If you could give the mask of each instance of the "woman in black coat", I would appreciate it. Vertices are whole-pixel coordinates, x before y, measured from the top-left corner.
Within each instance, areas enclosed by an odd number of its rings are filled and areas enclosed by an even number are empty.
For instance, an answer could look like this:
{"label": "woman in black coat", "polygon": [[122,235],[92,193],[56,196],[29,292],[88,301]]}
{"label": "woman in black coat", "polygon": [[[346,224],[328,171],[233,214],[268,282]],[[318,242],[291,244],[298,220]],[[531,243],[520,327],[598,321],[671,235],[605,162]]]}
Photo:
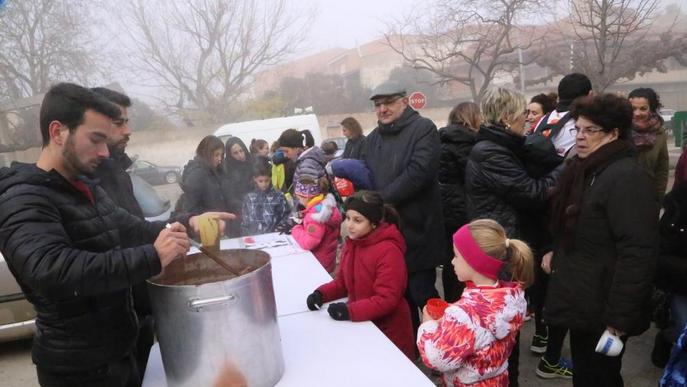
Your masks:
{"label": "woman in black coat", "polygon": [[365,142],[365,137],[360,123],[354,117],[346,117],[341,123],[343,134],[347,139],[342,158],[351,158],[356,159],[360,158],[360,155]]}
{"label": "woman in black coat", "polygon": [[[471,102],[464,102],[453,108],[449,115],[447,126],[439,130],[441,149],[438,177],[443,209],[446,240],[451,243],[453,233],[468,222],[466,210],[465,187],[465,170],[469,154],[476,141],[477,133],[481,123],[481,114],[478,106]],[[453,258],[451,246],[446,250],[450,252],[443,264],[442,279],[444,290],[444,298],[449,302],[455,302],[460,298],[464,286],[458,279],[450,263]]]}
{"label": "woman in black coat", "polygon": [[182,211],[194,214],[199,214],[209,211],[230,211],[228,198],[222,188],[223,172],[220,167],[224,152],[224,145],[220,139],[211,135],[202,139],[196,150],[196,156],[183,168],[181,187],[184,193],[180,199]]}
{"label": "woman in black coat", "polygon": [[632,118],[632,108],[627,100],[611,94],[583,97],[575,101],[571,110],[572,117],[576,120],[575,133],[577,155],[569,160],[552,197],[552,230],[554,245],[547,299],[544,313],[547,323],[569,329],[572,358],[574,365],[573,385],[589,387],[600,386],[611,387],[624,385],[620,374],[622,355],[611,357],[594,352],[598,342],[605,330],[620,337],[624,342],[628,336],[640,334],[649,327],[650,311],[649,304],[658,250],[658,197],[650,178],[635,160],[633,147],[628,141]]}
{"label": "woman in black coat", "polygon": [[[223,187],[229,202],[229,212],[236,214],[240,214],[244,197],[252,188],[252,157],[248,149],[241,139],[237,137],[232,137],[227,140],[225,148],[225,157],[222,163],[222,168],[224,172],[224,180]],[[229,237],[236,237],[240,236],[240,219],[229,222],[227,229]]]}

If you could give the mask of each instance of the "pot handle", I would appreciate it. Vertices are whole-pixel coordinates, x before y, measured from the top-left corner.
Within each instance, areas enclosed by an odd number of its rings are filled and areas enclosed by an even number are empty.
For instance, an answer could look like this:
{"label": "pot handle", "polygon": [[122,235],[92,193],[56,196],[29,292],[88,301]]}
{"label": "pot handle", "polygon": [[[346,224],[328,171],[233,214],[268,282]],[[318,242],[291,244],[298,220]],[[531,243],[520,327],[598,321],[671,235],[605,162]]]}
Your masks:
{"label": "pot handle", "polygon": [[236,300],[236,296],[232,295],[224,295],[226,296],[221,296],[202,299],[190,299],[188,303],[189,308],[193,309],[197,312],[201,312],[203,308],[218,305],[226,304],[231,303]]}

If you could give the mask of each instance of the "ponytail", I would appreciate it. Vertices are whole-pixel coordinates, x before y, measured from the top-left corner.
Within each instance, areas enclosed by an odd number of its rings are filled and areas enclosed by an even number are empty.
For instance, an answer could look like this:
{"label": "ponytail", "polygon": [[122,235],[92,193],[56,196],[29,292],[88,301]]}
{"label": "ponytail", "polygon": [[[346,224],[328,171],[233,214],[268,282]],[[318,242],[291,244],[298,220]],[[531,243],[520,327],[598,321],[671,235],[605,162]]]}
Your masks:
{"label": "ponytail", "polygon": [[523,241],[516,239],[508,239],[505,231],[499,223],[491,219],[479,219],[471,222],[468,226],[473,238],[483,252],[492,257],[506,262],[506,267],[510,272],[512,279],[522,284],[525,288],[529,286],[533,283],[534,279],[533,254],[529,246]]}
{"label": "ponytail", "polygon": [[509,264],[511,274],[514,280],[522,284],[524,288],[526,288],[532,285],[534,281],[533,254],[528,245],[523,241],[515,239],[508,240],[507,255],[510,257]]}
{"label": "ponytail", "polygon": [[389,204],[385,204],[379,192],[361,190],[348,197],[345,203],[345,210],[354,210],[358,212],[375,225],[379,224],[383,221],[394,225],[400,229],[401,224],[401,220],[400,216],[395,208]]}
{"label": "ponytail", "polygon": [[384,207],[384,213],[383,217],[384,221],[390,224],[394,224],[400,231],[401,225],[401,219],[399,214],[395,208],[391,205],[385,203],[383,207]]}

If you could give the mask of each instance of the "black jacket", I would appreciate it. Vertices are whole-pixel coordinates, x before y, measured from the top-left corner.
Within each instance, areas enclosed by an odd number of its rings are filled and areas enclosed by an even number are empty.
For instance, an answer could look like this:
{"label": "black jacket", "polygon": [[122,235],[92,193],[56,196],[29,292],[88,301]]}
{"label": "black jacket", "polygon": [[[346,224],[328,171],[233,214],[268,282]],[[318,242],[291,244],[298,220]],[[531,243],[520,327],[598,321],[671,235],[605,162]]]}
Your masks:
{"label": "black jacket", "polygon": [[452,124],[439,130],[439,135],[441,143],[441,151],[438,176],[443,208],[444,220],[447,232],[451,234],[468,221],[467,217],[465,191],[465,171],[470,152],[476,141],[477,133],[461,124]]}
{"label": "black jacket", "polygon": [[552,325],[591,332],[600,333],[608,326],[618,329],[631,335],[639,334],[648,328],[651,314],[649,303],[658,251],[658,202],[654,186],[647,175],[629,152],[591,173],[587,176],[580,211],[572,234],[571,247],[563,250],[560,235],[554,240],[554,253],[545,309],[545,320]]}
{"label": "black jacket", "polygon": [[435,268],[443,259],[446,254],[445,249],[443,217],[437,175],[439,163],[440,145],[438,132],[431,120],[422,117],[409,106],[400,118],[390,125],[380,125],[368,135],[362,156],[374,177],[375,189],[380,192],[385,202],[395,206],[401,217],[401,230],[407,242],[406,262],[410,273]]}
{"label": "black jacket", "polygon": [[[149,223],[128,213],[113,202],[100,186],[89,184],[95,203],[55,171],[46,172],[33,165],[15,163],[12,167],[0,169],[0,249],[11,271],[28,299],[35,307],[37,314],[36,324],[37,330],[33,343],[32,355],[34,363],[49,370],[64,371],[95,368],[116,359],[120,359],[133,349],[137,333],[137,320],[132,305],[130,287],[160,273],[160,261],[152,244],[165,223]],[[145,235],[151,244],[125,249],[120,249],[120,241],[133,235]]]}
{"label": "black jacket", "polygon": [[193,214],[199,214],[209,211],[229,211],[231,204],[229,200],[228,194],[223,188],[223,171],[219,168],[213,169],[201,160],[196,157],[188,162],[183,171],[182,176],[181,187],[183,191],[182,202],[182,207],[183,211]]}
{"label": "black jacket", "polygon": [[469,220],[484,218],[494,219],[502,225],[510,238],[520,238],[520,225],[519,212],[540,208],[546,202],[549,190],[556,182],[562,168],[561,166],[542,178],[533,178],[528,175],[526,167],[522,160],[524,139],[499,127],[482,125],[477,137],[477,144],[471,149],[466,169],[465,181],[468,215]]}
{"label": "black jacket", "polygon": [[144,218],[143,212],[139,204],[134,196],[131,178],[126,171],[131,165],[132,161],[125,152],[110,148],[110,157],[102,162],[99,166],[94,175],[99,181],[104,190],[108,193],[110,197],[118,206],[123,208],[131,214],[140,218]]}
{"label": "black jacket", "polygon": [[[231,237],[237,237],[241,235],[240,225],[241,221],[240,219],[243,201],[246,194],[251,191],[253,187],[252,174],[252,156],[243,142],[237,137],[230,137],[225,144],[225,158],[222,164],[224,178],[222,184],[223,193],[228,201],[228,211],[239,216],[239,219],[227,222],[226,234]],[[240,145],[243,149],[245,153],[245,159],[243,162],[235,160],[230,153],[231,147],[236,144]]]}
{"label": "black jacket", "polygon": [[342,158],[346,159],[347,158],[359,159],[363,150],[366,138],[365,136],[361,134],[362,135],[354,139],[350,139],[346,142],[343,154],[342,153]]}
{"label": "black jacket", "polygon": [[657,287],[669,292],[680,294],[687,294],[687,182],[680,182],[663,198],[664,213],[659,223],[660,241],[660,252],[655,283]]}

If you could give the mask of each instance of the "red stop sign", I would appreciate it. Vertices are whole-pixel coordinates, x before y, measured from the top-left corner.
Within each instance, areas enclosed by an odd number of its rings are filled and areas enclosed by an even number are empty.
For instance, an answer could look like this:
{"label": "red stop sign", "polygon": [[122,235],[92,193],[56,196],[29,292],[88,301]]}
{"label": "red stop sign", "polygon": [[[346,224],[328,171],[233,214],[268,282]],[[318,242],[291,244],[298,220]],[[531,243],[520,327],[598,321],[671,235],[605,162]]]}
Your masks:
{"label": "red stop sign", "polygon": [[424,108],[427,102],[426,97],[423,92],[416,91],[411,94],[409,98],[409,103],[412,108],[416,110],[418,110]]}

